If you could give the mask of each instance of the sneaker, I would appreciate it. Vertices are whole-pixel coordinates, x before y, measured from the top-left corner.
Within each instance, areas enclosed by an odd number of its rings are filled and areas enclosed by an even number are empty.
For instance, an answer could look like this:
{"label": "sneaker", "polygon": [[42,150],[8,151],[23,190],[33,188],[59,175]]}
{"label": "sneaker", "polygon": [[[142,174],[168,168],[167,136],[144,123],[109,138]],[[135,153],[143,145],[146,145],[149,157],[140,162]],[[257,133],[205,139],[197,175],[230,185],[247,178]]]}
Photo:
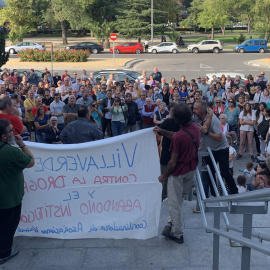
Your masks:
{"label": "sneaker", "polygon": [[165,226],[161,234],[162,235],[166,237],[170,238],[171,234],[172,226],[168,224],[168,225]]}
{"label": "sneaker", "polygon": [[242,158],[242,155],[238,154],[236,158],[236,160],[238,160]]}
{"label": "sneaker", "polygon": [[11,253],[8,257],[1,259],[0,260],[0,265],[5,263],[12,258],[16,256],[19,252],[19,250],[17,249],[12,249]]}
{"label": "sneaker", "polygon": [[253,155],[251,155],[251,158],[252,162],[255,162],[255,159]]}
{"label": "sneaker", "polygon": [[180,237],[181,238],[178,238],[174,236],[171,236],[168,238],[174,241],[179,244],[183,244],[184,243],[184,239],[182,234]]}

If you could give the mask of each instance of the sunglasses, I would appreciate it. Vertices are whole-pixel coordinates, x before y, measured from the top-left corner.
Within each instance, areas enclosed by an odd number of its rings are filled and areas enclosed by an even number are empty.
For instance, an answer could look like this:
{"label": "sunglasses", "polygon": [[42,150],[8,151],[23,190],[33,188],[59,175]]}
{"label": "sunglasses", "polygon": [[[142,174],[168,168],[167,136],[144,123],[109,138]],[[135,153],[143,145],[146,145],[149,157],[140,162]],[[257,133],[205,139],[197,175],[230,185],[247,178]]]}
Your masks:
{"label": "sunglasses", "polygon": [[220,104],[222,102],[217,102],[215,103]]}
{"label": "sunglasses", "polygon": [[229,103],[233,103],[233,101],[229,101]]}

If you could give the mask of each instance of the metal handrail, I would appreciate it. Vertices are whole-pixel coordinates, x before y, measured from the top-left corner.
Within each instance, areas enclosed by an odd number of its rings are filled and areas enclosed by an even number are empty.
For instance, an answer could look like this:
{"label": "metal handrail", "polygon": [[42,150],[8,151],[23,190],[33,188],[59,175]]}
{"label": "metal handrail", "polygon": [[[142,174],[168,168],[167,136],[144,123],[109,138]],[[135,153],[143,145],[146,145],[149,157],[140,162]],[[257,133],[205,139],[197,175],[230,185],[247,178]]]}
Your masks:
{"label": "metal handrail", "polygon": [[[219,269],[219,236],[222,236],[230,240],[242,244],[242,251],[241,270],[250,270],[250,259],[251,249],[253,249],[270,256],[270,249],[261,244],[255,243],[251,240],[251,236],[258,237],[260,241],[264,240],[269,241],[270,237],[269,236],[252,230],[252,215],[255,214],[262,213],[266,214],[268,210],[268,203],[270,200],[270,189],[266,190],[254,191],[243,194],[228,195],[227,191],[224,184],[219,171],[212,152],[210,148],[207,148],[209,154],[214,167],[223,192],[224,196],[220,196],[213,176],[208,164],[207,169],[216,197],[214,198],[206,198],[200,174],[200,170],[196,167],[196,172],[194,180],[197,196],[197,201],[200,208],[203,220],[204,228],[207,232],[214,232],[213,249],[213,269]],[[237,213],[243,214],[243,229],[230,225],[226,212]],[[241,237],[233,235],[229,232],[226,232],[220,229],[220,215],[222,212],[227,230],[232,230],[243,234]],[[244,205],[232,206],[232,202],[240,202],[238,201],[257,202],[264,202],[264,205],[254,206]],[[205,212],[214,212],[214,226],[212,227],[208,225]],[[206,206],[211,203],[218,203],[218,206]],[[224,206],[222,202],[228,202],[228,206]],[[203,155],[199,155],[200,159]],[[238,208],[238,212],[234,210]],[[200,160],[199,164],[201,164]]]}

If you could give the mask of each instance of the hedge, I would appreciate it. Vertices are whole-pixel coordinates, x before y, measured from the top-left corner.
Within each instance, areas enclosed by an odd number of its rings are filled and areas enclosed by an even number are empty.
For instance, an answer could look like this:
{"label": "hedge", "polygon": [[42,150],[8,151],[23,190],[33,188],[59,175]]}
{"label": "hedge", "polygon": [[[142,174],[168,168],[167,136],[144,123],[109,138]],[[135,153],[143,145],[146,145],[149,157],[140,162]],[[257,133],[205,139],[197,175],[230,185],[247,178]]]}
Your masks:
{"label": "hedge", "polygon": [[[53,52],[53,61],[58,62],[86,62],[88,57],[90,56],[90,52],[86,50],[69,50],[65,49],[63,50],[57,50]],[[35,49],[26,49],[18,52],[18,56],[19,56],[21,62],[50,62],[51,60],[51,53],[50,51],[46,51]]]}

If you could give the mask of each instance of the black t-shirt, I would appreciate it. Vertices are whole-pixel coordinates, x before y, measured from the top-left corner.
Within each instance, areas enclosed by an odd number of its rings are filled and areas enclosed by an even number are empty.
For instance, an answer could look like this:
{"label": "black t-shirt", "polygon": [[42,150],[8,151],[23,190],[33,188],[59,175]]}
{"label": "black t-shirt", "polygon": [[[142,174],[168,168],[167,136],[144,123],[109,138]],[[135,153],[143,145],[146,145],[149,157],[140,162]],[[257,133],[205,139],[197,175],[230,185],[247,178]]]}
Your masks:
{"label": "black t-shirt", "polygon": [[47,98],[43,98],[42,101],[42,103],[46,105],[46,106],[50,106],[50,105],[54,100],[54,98],[53,97],[49,97],[47,100]]}
{"label": "black t-shirt", "polygon": [[253,100],[254,96],[256,92],[255,91],[255,86],[257,86],[257,83],[254,82],[253,84],[247,83],[246,86],[248,92],[251,100]]}
{"label": "black t-shirt", "polygon": [[[171,142],[171,139],[170,139],[165,136],[163,136],[162,143],[162,150],[160,159],[160,163],[163,165],[167,165],[169,161],[171,158],[171,153],[169,150]],[[162,129],[169,131],[175,132],[179,131],[180,127],[175,121],[173,118],[166,118],[168,119],[164,120],[160,127]]]}

